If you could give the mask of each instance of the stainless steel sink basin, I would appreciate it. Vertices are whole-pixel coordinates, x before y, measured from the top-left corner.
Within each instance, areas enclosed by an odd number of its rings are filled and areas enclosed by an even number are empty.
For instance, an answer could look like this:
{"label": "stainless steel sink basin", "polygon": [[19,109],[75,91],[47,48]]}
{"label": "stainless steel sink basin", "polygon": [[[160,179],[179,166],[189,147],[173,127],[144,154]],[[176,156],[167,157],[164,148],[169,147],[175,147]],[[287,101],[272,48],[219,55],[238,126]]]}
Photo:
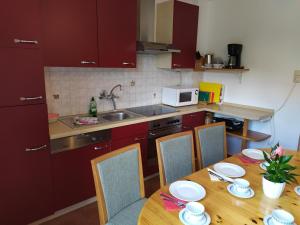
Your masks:
{"label": "stainless steel sink basin", "polygon": [[101,114],[101,117],[106,120],[111,121],[119,121],[131,118],[132,117],[129,113],[122,111],[118,111],[114,112],[111,112],[103,114]]}

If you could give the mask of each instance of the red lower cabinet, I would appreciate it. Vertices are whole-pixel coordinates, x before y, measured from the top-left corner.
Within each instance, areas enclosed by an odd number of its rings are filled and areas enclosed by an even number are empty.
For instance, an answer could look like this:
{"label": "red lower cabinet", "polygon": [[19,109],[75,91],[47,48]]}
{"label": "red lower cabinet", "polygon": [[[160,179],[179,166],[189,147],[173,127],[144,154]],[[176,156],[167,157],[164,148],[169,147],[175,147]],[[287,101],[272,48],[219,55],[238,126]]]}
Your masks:
{"label": "red lower cabinet", "polygon": [[52,168],[54,188],[54,206],[55,210],[59,210],[87,199],[95,196],[96,195],[95,191],[91,165],[91,160],[97,157],[107,153],[110,151],[110,142],[103,142],[101,143],[95,144],[81,148],[58,153],[52,155]]}
{"label": "red lower cabinet", "polygon": [[183,131],[191,130],[195,130],[193,129],[198,126],[204,125],[205,121],[205,112],[197,112],[195,113],[187,114],[183,115],[183,119],[182,124]]}
{"label": "red lower cabinet", "polygon": [[47,113],[46,105],[35,105],[0,108],[0,118],[2,118],[0,129],[0,141],[1,145],[0,154],[1,163],[0,164],[0,191],[1,195],[0,206],[0,225],[24,225],[47,216],[53,213],[52,200],[52,182],[50,158]]}

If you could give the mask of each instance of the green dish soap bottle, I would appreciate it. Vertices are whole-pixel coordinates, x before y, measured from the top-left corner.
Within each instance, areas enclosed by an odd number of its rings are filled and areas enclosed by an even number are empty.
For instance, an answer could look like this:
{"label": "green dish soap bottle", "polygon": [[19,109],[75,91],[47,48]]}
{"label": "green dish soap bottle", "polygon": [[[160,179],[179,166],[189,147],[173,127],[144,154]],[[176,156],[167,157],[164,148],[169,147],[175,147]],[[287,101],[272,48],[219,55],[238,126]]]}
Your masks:
{"label": "green dish soap bottle", "polygon": [[92,97],[90,102],[89,109],[89,115],[93,117],[97,117],[97,104],[94,97]]}

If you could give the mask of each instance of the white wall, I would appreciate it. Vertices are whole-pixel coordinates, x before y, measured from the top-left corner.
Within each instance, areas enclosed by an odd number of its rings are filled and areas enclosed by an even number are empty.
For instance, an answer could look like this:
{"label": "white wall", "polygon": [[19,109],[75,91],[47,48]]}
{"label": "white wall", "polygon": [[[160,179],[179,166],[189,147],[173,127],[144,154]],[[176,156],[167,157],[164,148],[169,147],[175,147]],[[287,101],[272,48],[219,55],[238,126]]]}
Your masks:
{"label": "white wall", "polygon": [[[300,0],[294,0],[285,1],[280,0],[200,0],[200,8],[204,9],[206,15],[203,29],[199,29],[198,40],[198,45],[201,51],[212,52],[217,56],[227,59],[227,44],[232,43],[239,43],[243,44],[242,63],[250,69],[250,72],[244,73],[240,83],[239,76],[230,74],[218,74],[204,73],[204,80],[220,82],[226,84],[225,101],[262,107],[278,109],[288,94],[293,85],[293,74],[295,69],[300,69]],[[296,149],[300,132],[300,84],[297,84],[293,92],[291,97],[284,108],[279,112],[275,114],[274,120],[275,128],[275,134],[272,130],[272,122],[256,123],[251,123],[251,129],[273,134],[273,143],[279,141],[286,148]],[[251,146],[267,146],[271,143],[263,142]]]}

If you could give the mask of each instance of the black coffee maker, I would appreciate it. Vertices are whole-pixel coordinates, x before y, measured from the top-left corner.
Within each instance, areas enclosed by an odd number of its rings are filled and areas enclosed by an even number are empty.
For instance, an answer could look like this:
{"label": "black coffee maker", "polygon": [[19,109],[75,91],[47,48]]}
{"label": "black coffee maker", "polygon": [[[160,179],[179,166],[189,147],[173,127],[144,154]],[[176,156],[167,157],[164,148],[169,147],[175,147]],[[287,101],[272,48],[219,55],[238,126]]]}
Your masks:
{"label": "black coffee maker", "polygon": [[242,68],[241,65],[241,59],[242,45],[240,44],[228,44],[228,54],[229,58],[228,63],[226,67],[229,68],[234,69],[238,69]]}

